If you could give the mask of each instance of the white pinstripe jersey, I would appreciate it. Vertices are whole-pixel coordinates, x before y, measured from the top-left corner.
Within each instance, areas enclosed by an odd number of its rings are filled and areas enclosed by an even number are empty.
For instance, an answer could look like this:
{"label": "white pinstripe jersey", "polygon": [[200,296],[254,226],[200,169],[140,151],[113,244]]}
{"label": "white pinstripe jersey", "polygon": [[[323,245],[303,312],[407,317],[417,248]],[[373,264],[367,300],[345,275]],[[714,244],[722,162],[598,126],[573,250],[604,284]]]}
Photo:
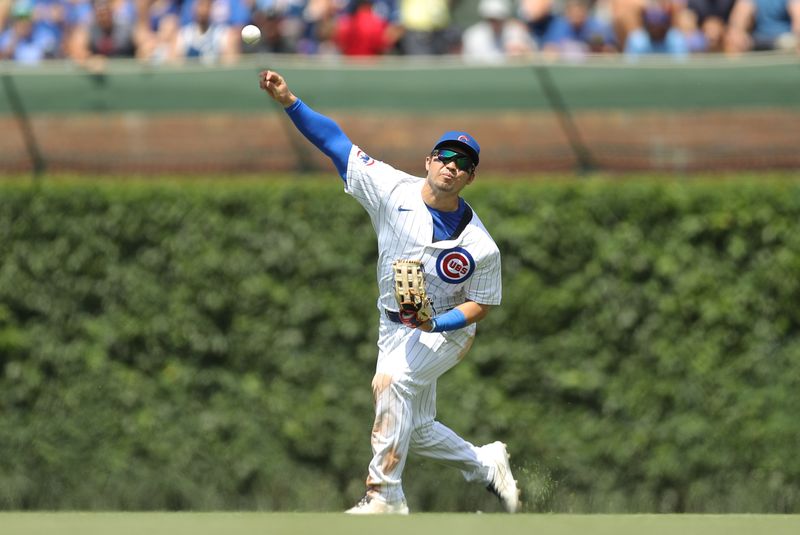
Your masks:
{"label": "white pinstripe jersey", "polygon": [[431,298],[435,313],[439,314],[468,300],[487,305],[498,305],[501,301],[501,265],[499,249],[476,214],[469,209],[473,216],[460,233],[452,239],[434,242],[432,217],[422,198],[421,191],[426,179],[407,174],[370,157],[354,145],[349,156],[345,191],[356,199],[367,211],[377,234],[379,255],[377,269],[379,291],[378,308],[397,311],[397,304],[394,297],[394,279],[392,264],[397,259],[421,260],[424,266],[426,289]]}

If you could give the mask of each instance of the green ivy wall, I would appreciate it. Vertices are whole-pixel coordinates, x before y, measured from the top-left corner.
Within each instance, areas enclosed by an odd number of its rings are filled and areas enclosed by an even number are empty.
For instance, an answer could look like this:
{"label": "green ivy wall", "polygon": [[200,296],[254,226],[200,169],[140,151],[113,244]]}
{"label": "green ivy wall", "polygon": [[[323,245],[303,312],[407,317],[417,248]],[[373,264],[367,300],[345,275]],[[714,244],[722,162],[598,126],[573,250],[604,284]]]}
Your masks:
{"label": "green ivy wall", "polygon": [[[360,498],[368,458],[376,332],[375,237],[367,215],[330,177],[319,181],[193,183],[47,182],[38,187],[11,182],[0,185],[0,509],[143,509],[340,510]],[[528,511],[627,512],[800,512],[800,184],[790,180],[669,182],[588,180],[545,184],[495,181],[471,186],[465,193],[503,252],[504,302],[482,324],[469,357],[439,381],[439,418],[475,444],[501,439],[509,444]],[[412,510],[500,510],[493,497],[446,467],[412,459],[406,473],[406,489]]]}

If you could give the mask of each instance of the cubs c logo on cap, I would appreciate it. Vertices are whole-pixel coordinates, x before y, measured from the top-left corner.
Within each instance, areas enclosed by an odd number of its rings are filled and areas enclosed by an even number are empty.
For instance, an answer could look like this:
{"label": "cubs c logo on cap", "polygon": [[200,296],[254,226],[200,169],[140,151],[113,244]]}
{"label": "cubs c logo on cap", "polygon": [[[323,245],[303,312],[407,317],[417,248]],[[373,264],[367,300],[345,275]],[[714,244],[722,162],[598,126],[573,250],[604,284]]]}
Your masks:
{"label": "cubs c logo on cap", "polygon": [[445,282],[452,284],[457,284],[463,282],[470,277],[474,270],[475,266],[475,262],[473,258],[467,250],[460,247],[456,247],[442,252],[437,258],[436,267],[438,276]]}
{"label": "cubs c logo on cap", "polygon": [[468,137],[464,135],[460,135],[459,137],[458,135],[458,140],[464,142],[464,143],[468,143],[470,141]]}

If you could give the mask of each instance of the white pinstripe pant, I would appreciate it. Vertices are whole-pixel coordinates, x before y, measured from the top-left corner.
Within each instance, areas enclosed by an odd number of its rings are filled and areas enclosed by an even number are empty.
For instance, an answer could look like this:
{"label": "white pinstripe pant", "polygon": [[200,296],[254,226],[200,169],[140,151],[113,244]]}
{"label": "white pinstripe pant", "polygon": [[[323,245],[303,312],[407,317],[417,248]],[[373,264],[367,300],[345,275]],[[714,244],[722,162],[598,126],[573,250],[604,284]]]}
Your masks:
{"label": "white pinstripe pant", "polygon": [[489,469],[479,458],[479,449],[436,420],[436,380],[459,362],[470,348],[475,334],[475,325],[447,333],[428,333],[391,322],[382,316],[378,341],[379,353],[375,376],[372,383],[375,406],[375,420],[371,437],[373,455],[367,479],[368,492],[393,503],[404,498],[401,479],[409,451],[422,456],[446,463],[461,470],[467,481],[488,481]]}

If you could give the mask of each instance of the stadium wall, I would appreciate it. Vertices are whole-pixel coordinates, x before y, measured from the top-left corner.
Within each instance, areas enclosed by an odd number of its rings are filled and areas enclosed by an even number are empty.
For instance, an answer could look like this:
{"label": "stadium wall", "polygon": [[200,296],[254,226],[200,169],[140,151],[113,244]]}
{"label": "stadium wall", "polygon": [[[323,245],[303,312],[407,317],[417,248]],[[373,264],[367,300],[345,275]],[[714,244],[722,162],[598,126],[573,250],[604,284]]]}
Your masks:
{"label": "stadium wall", "polygon": [[233,67],[213,67],[191,64],[178,68],[161,68],[121,61],[109,63],[101,72],[86,72],[62,63],[34,69],[0,65],[3,87],[0,103],[0,172],[188,173],[220,172],[233,173],[308,172],[329,170],[331,165],[297,134],[279,109],[258,89],[257,72],[267,66],[285,73],[294,91],[310,105],[337,120],[353,140],[374,157],[410,171],[422,165],[422,159],[443,130],[462,129],[472,132],[485,148],[482,169],[489,173],[654,170],[681,173],[709,170],[800,168],[800,91],[800,58],[795,55],[764,54],[738,57],[698,56],[680,62],[650,57],[632,63],[620,57],[600,57],[577,63],[559,62],[513,63],[502,66],[470,65],[456,59],[388,58],[378,61],[326,60],[276,56],[250,57]]}

